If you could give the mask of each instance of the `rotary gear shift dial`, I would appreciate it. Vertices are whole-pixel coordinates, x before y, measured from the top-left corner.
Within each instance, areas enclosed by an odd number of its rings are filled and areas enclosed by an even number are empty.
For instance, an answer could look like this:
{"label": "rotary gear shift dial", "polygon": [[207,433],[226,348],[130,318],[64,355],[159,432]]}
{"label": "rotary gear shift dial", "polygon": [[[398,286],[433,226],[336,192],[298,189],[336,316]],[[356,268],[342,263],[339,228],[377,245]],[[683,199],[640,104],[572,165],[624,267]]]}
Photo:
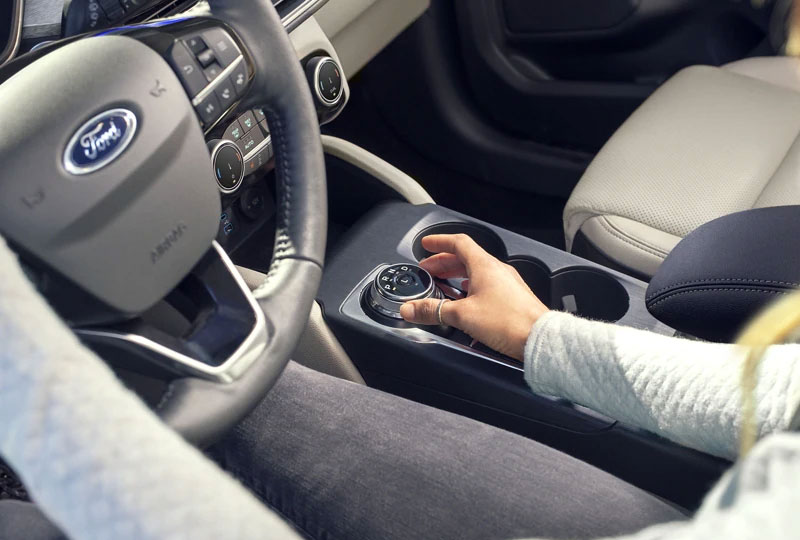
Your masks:
{"label": "rotary gear shift dial", "polygon": [[374,311],[381,315],[395,319],[402,320],[400,313],[400,307],[407,301],[429,298],[443,299],[443,293],[436,285],[431,275],[425,270],[414,264],[402,263],[389,266],[378,273],[366,293],[366,304]]}

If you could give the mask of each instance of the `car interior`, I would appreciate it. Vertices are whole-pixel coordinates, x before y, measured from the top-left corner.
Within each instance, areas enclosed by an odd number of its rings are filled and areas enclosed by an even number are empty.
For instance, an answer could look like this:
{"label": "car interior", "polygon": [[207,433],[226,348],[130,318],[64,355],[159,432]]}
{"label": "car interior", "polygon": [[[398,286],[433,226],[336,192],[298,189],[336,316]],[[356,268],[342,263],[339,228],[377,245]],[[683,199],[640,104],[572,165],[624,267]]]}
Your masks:
{"label": "car interior", "polygon": [[[461,281],[434,279],[417,264],[429,255],[420,241],[426,234],[467,234],[493,256],[511,265],[547,307],[606,322],[700,340],[727,342],[772,298],[798,287],[796,239],[800,199],[800,61],[787,54],[791,0],[560,0],[402,0],[6,0],[0,26],[0,234],[18,255],[29,279],[81,341],[97,353],[170,426],[198,448],[206,448],[234,427],[265,397],[290,359],[324,373],[497,426],[575,456],[690,513],[731,463],[663,439],[561,398],[531,393],[523,378],[523,365],[446,326],[419,327],[403,321],[398,308],[409,299],[464,297]],[[10,467],[0,462],[0,499],[30,500]]]}

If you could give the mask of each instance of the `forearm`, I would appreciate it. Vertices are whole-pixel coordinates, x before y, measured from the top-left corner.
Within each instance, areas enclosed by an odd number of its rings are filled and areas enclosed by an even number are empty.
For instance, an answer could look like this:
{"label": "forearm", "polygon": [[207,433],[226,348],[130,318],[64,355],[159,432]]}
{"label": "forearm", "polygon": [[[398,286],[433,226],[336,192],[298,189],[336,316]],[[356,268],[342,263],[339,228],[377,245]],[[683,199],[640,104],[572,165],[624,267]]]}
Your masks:
{"label": "forearm", "polygon": [[[564,313],[551,312],[540,319],[534,326],[525,348],[525,377],[534,391],[566,398],[633,425],[702,451],[729,458],[736,456],[740,423],[741,396],[739,384],[742,355],[740,349],[732,345],[704,343],[663,336],[640,330],[581,319]],[[757,390],[759,433],[763,435],[787,427],[800,395],[800,345],[772,346],[762,362]]]}

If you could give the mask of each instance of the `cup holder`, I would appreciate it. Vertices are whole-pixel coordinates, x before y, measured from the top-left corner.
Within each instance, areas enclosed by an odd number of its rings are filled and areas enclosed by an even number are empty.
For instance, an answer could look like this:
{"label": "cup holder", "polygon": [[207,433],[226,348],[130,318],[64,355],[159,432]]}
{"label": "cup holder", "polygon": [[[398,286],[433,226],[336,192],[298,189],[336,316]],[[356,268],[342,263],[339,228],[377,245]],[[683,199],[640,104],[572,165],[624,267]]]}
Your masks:
{"label": "cup holder", "polygon": [[433,225],[426,228],[419,233],[414,239],[412,249],[413,254],[418,261],[433,255],[424,248],[421,242],[423,237],[434,234],[466,234],[485,250],[492,255],[501,260],[506,260],[508,256],[504,243],[498,235],[489,229],[480,225],[464,222],[447,222]]}
{"label": "cup holder", "polygon": [[629,309],[629,297],[627,291],[614,277],[600,270],[583,267],[572,267],[560,270],[553,275],[542,262],[535,259],[516,258],[508,261],[518,272],[531,289],[549,308],[573,313],[590,319],[615,322],[621,319]]}

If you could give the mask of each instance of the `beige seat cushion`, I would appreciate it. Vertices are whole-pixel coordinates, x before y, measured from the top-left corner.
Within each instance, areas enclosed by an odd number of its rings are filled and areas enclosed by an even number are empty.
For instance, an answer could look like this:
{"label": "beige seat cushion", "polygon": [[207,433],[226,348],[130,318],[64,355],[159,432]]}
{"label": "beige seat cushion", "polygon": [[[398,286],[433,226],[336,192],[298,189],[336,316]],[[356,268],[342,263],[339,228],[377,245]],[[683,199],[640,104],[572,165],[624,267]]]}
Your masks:
{"label": "beige seat cushion", "polygon": [[793,58],[758,58],[734,63],[723,68],[696,66],[682,70],[655,92],[620,128],[597,155],[572,193],[563,214],[567,246],[570,250],[579,230],[592,245],[614,262],[636,273],[651,277],[678,241],[700,225],[718,217],[750,208],[800,203],[800,147],[797,140],[800,129],[800,61]]}

